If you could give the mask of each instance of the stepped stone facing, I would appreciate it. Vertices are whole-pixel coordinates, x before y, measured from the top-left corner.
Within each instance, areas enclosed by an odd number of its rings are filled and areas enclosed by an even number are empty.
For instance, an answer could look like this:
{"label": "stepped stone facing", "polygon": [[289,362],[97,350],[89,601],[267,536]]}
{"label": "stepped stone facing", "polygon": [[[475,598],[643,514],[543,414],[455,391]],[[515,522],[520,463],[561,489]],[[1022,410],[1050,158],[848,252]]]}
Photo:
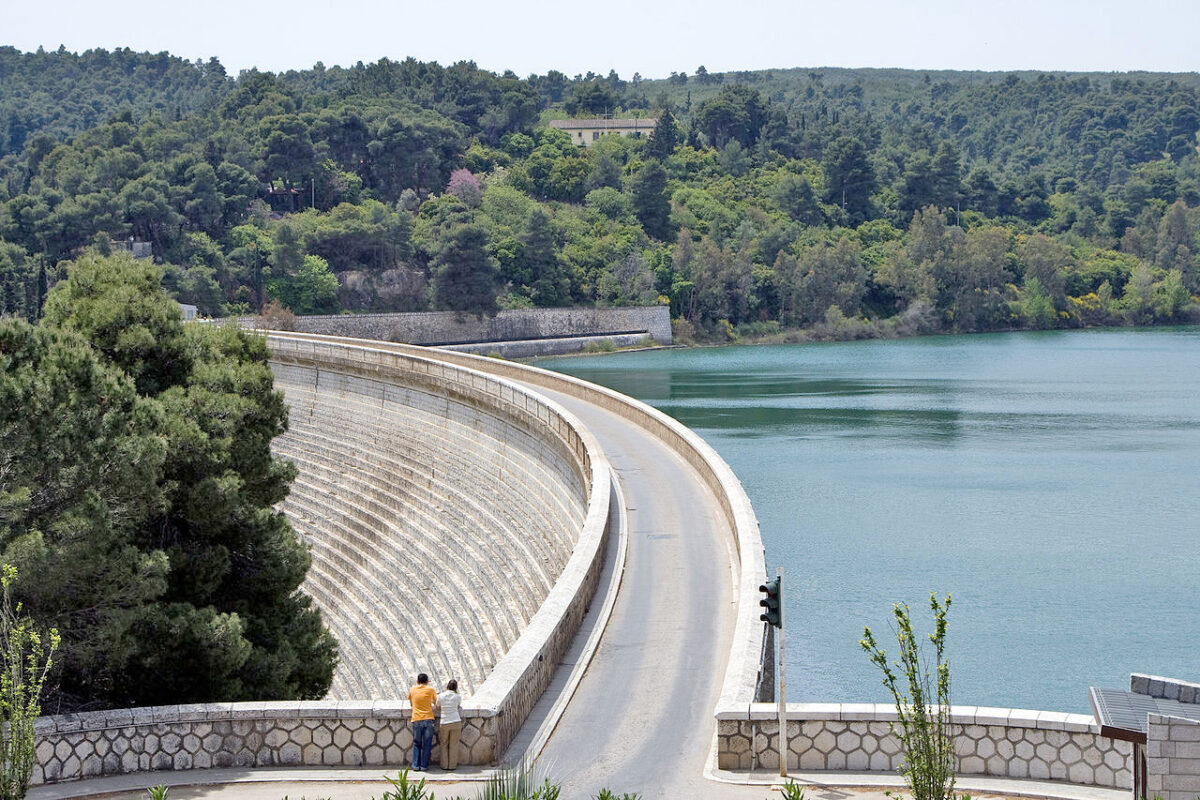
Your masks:
{"label": "stepped stone facing", "polygon": [[315,599],[340,643],[342,658],[331,699],[320,701],[225,703],[124,709],[37,719],[35,784],[122,773],[234,766],[403,766],[411,760],[410,708],[403,699],[418,670],[440,682],[457,676],[464,694],[460,764],[492,764],[501,755],[548,684],[582,620],[599,578],[610,524],[611,467],[592,435],[567,411],[511,382],[418,355],[383,351],[363,342],[325,342],[277,334],[269,340],[278,385],[291,405],[290,432],[276,440],[278,452],[298,462],[300,475],[282,508],[313,549],[313,567],[304,587]]}
{"label": "stepped stone facing", "polygon": [[[436,686],[455,676],[464,694],[472,693],[523,631],[568,560],[587,511],[586,478],[565,441],[535,436],[543,424],[539,418],[516,420],[481,403],[474,387],[460,387],[466,394],[450,399],[437,387],[401,385],[410,375],[364,375],[275,361],[276,382],[291,407],[290,431],[276,440],[276,451],[299,464],[302,476],[282,508],[313,550],[314,570],[310,589],[338,638],[342,659],[329,699],[364,697],[363,676],[373,675],[377,684],[364,696],[404,697],[417,672],[427,672]],[[352,593],[330,597],[335,586],[354,586]]]}

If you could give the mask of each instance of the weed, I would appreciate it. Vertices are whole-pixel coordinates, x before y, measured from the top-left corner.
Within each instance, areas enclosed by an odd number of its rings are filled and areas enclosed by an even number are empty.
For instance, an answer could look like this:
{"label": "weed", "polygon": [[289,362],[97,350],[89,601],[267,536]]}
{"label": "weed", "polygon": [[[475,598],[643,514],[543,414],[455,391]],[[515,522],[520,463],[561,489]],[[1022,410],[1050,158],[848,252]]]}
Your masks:
{"label": "weed", "polygon": [[539,786],[538,778],[526,763],[522,763],[517,766],[503,769],[490,778],[478,796],[478,800],[560,800],[561,786],[543,778]]}
{"label": "weed", "polygon": [[788,782],[779,788],[780,795],[783,800],[805,800],[805,787],[797,783],[793,780],[789,780]]}
{"label": "weed", "polygon": [[435,800],[433,793],[426,790],[425,781],[423,777],[417,782],[409,781],[409,769],[401,769],[395,779],[384,776],[392,788],[385,791],[381,800]]}
{"label": "weed", "polygon": [[637,793],[624,793],[620,795],[616,795],[608,789],[604,788],[598,794],[594,796],[593,800],[641,800],[641,795]]}

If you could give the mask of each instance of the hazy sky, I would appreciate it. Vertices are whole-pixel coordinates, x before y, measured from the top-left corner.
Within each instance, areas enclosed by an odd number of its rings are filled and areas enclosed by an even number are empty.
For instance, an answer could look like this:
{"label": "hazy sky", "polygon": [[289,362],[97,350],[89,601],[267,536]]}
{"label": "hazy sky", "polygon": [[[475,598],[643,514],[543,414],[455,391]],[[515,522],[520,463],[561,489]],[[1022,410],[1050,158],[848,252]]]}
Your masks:
{"label": "hazy sky", "polygon": [[929,0],[741,0],[600,0],[568,2],[521,0],[412,1],[408,0],[239,0],[109,0],[0,0],[0,42],[24,50],[66,48],[78,51],[98,47],[170,52],[189,59],[217,56],[232,74],[252,66],[272,70],[362,62],[411,56],[444,64],[469,59],[490,70],[511,69],[522,76],[557,69],[571,75],[589,71],[655,78],[705,65],[709,71],[805,66],[888,67],[1003,70],[1007,69],[1196,71],[1200,62],[1200,0]]}

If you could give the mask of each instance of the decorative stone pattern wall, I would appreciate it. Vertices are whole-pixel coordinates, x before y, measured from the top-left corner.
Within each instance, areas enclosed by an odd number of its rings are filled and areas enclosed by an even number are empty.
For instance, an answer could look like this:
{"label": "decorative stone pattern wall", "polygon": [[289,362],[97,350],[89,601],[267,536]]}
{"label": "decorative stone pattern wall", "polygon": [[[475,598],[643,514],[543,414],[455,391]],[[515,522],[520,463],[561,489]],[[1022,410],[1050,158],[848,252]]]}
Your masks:
{"label": "decorative stone pattern wall", "polygon": [[[492,317],[446,312],[298,316],[294,327],[296,332],[427,345],[436,345],[602,335],[628,333],[646,333],[658,344],[670,344],[672,340],[669,308],[665,306],[643,307],[526,309],[502,311]],[[245,326],[254,326],[258,319],[246,316],[238,321]]]}
{"label": "decorative stone pattern wall", "polygon": [[[188,705],[118,710],[43,718],[37,721],[38,742],[33,782],[37,784],[123,773],[227,767],[309,766],[361,766],[400,767],[411,762],[412,737],[408,720],[410,713],[406,703],[361,703],[295,702]],[[495,748],[495,718],[480,716],[475,712],[465,717],[460,748],[460,763],[485,764],[493,761]]]}
{"label": "decorative stone pattern wall", "polygon": [[[1132,744],[1101,737],[1090,716],[993,708],[954,707],[951,723],[960,774],[1055,780],[1114,788],[1129,788],[1133,783],[1129,766]],[[903,759],[899,742],[888,724],[896,719],[894,707],[869,704],[788,704],[789,768],[803,770],[896,771]],[[778,768],[778,724],[773,706],[757,704],[746,719],[718,719],[718,758],[721,769]]]}
{"label": "decorative stone pattern wall", "polygon": [[[494,764],[550,681],[555,667],[573,638],[599,578],[610,521],[611,467],[595,439],[573,416],[555,404],[506,381],[422,357],[385,352],[375,348],[278,336],[269,341],[275,362],[312,365],[337,381],[356,376],[420,386],[445,396],[444,411],[449,414],[454,404],[480,409],[485,419],[505,419],[512,428],[504,438],[525,447],[548,447],[565,483],[582,482],[587,491],[583,515],[566,534],[574,546],[552,587],[516,641],[496,663],[481,686],[464,701],[461,764]],[[411,759],[408,704],[393,699],[263,703],[232,703],[129,709],[41,718],[36,722],[37,760],[34,783],[66,781],[107,774],[223,766],[317,766],[362,765],[398,768]],[[528,488],[552,499],[556,492]],[[355,404],[347,403],[341,413],[351,414]],[[541,443],[526,440],[531,432]]]}

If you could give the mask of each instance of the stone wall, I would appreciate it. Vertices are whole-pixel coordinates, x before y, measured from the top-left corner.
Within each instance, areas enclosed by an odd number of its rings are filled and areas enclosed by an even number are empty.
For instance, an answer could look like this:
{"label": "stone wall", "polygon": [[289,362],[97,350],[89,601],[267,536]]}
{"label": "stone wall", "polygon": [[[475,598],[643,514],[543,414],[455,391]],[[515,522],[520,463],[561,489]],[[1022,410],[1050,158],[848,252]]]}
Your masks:
{"label": "stone wall", "polygon": [[[349,419],[397,399],[441,397],[443,417],[472,420],[475,446],[495,475],[522,468],[485,447],[489,425],[501,425],[514,458],[525,448],[551,466],[539,479],[586,488],[584,507],[566,538],[575,543],[547,594],[518,637],[463,704],[464,728],[459,760],[466,764],[491,764],[500,756],[549,682],[555,668],[573,638],[598,581],[609,528],[611,466],[591,434],[566,410],[505,380],[420,357],[351,344],[332,344],[283,335],[270,337],[274,369],[297,370],[292,379],[303,385],[311,376],[313,393],[321,381],[349,392],[338,412]],[[215,704],[129,709],[41,718],[36,724],[38,762],[34,783],[65,781],[106,774],[222,766],[403,766],[411,757],[408,704],[393,697],[379,700]],[[412,630],[387,619],[388,610],[368,601],[358,610],[381,614],[358,631],[334,630],[339,637],[365,636],[365,646],[347,649],[361,655],[386,643],[385,630]],[[382,445],[373,449],[348,426],[340,434],[359,450],[340,467],[350,473],[362,461],[392,466]],[[537,496],[528,513],[566,502],[555,487],[529,485],[522,490],[504,489],[509,501]],[[362,515],[369,503],[361,490],[329,500],[358,506],[352,516]],[[312,443],[332,438],[293,416],[294,431],[307,428]],[[359,402],[349,394],[373,391],[374,404]],[[347,557],[366,539],[348,539]],[[330,526],[334,540],[352,529]],[[512,521],[521,530],[520,509],[515,506]],[[329,410],[313,404],[313,420]],[[393,475],[396,487],[404,487],[404,475]],[[469,455],[472,443],[454,442]],[[452,440],[426,437],[449,448]],[[459,486],[456,491],[469,494],[474,487]],[[357,663],[356,669],[372,670],[371,664]],[[316,484],[333,480],[327,473]]]}
{"label": "stone wall", "polygon": [[[499,312],[493,317],[451,312],[421,312],[409,313],[297,316],[294,327],[295,332],[425,345],[437,345],[624,334],[647,334],[658,344],[672,344],[672,334],[668,306],[643,307],[519,309]],[[259,321],[254,316],[238,320],[243,326],[252,327]]]}
{"label": "stone wall", "polygon": [[[1200,796],[1200,724],[1196,720],[1156,714],[1149,714],[1146,744],[1146,796],[1154,798],[1161,796],[1163,800],[1194,800]],[[1131,692],[1190,705],[1200,705],[1200,684],[1156,676],[1136,673],[1131,675],[1130,688]]]}
{"label": "stone wall", "polygon": [[585,352],[592,348],[597,352],[619,348],[631,348],[654,343],[645,332],[633,334],[616,334],[607,336],[569,337],[550,339],[537,339],[502,342],[491,342],[444,346],[444,349],[487,356],[497,356],[508,359],[520,359]]}
{"label": "stone wall", "polygon": [[[408,721],[410,713],[407,703],[298,702],[193,705],[128,709],[44,718],[37,721],[38,742],[33,782],[38,784],[125,773],[230,767],[329,766],[402,766],[411,760],[412,737]],[[495,738],[495,717],[481,716],[478,710],[465,711],[460,756],[464,764],[492,762]]]}
{"label": "stone wall", "polygon": [[1165,800],[1193,800],[1200,796],[1200,723],[1182,718],[1150,714],[1148,720],[1146,776],[1148,796]]}
{"label": "stone wall", "polygon": [[[1128,788],[1133,784],[1130,768],[1131,743],[1101,737],[1091,716],[994,708],[954,707],[950,718],[960,774],[1052,780],[1114,788]],[[841,770],[894,772],[903,760],[900,744],[889,725],[897,719],[894,707],[874,704],[812,704],[788,704],[788,768],[796,770]],[[718,714],[718,761],[722,769],[778,768],[778,723],[774,705],[758,704],[740,715]]]}
{"label": "stone wall", "polygon": [[1130,692],[1145,695],[1150,697],[1177,701],[1181,703],[1192,705],[1200,705],[1200,684],[1146,674],[1135,673],[1130,676]]}

